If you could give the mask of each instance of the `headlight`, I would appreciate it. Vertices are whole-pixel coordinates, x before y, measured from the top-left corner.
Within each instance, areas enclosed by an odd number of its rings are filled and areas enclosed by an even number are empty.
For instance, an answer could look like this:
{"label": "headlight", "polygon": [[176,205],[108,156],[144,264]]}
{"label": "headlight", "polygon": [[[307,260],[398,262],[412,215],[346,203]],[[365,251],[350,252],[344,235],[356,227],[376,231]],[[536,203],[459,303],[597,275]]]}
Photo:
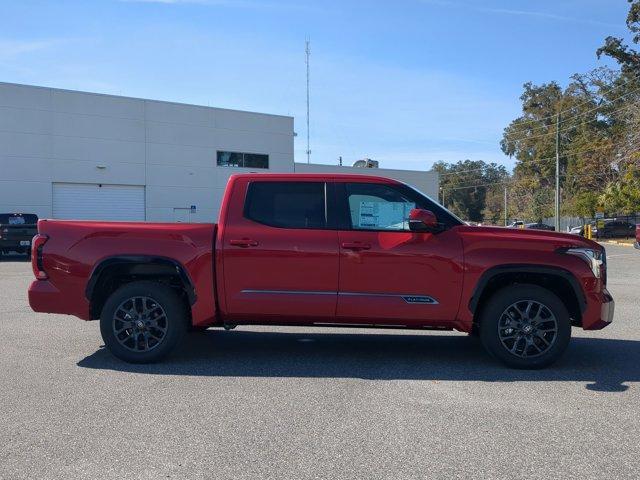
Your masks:
{"label": "headlight", "polygon": [[603,265],[606,265],[606,259],[604,251],[597,250],[586,248],[571,248],[564,250],[564,253],[576,256],[584,260],[588,265],[596,278],[600,278],[603,270]]}

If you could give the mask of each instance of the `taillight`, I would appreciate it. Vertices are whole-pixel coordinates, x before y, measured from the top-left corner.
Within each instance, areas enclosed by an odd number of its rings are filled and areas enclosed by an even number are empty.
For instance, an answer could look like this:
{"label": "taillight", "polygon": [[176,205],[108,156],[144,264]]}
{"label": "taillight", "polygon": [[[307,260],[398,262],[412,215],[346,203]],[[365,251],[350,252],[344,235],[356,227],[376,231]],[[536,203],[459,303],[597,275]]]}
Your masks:
{"label": "taillight", "polygon": [[32,239],[32,244],[31,259],[33,272],[35,276],[38,280],[45,280],[49,277],[44,270],[43,263],[43,246],[47,241],[49,237],[43,234],[38,234]]}

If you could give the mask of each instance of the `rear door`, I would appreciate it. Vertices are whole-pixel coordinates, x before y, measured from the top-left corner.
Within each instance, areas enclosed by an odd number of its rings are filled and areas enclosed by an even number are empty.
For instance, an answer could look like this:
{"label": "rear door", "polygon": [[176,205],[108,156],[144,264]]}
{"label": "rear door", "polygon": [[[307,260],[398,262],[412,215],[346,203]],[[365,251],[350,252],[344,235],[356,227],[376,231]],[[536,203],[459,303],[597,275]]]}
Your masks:
{"label": "rear door", "polygon": [[338,207],[343,215],[339,226],[340,260],[340,272],[337,316],[339,321],[350,323],[404,325],[439,325],[453,321],[457,313],[462,288],[463,254],[462,242],[454,228],[437,233],[414,232],[409,229],[408,218],[410,210],[417,207],[433,211],[441,222],[446,222],[446,213],[425,197],[402,184],[363,183],[336,184]]}
{"label": "rear door", "polygon": [[227,317],[240,319],[244,322],[303,323],[334,318],[337,298],[338,270],[338,250],[337,235],[331,216],[333,197],[333,186],[322,181],[280,181],[272,179],[260,180],[243,179],[238,181],[231,196],[223,236],[223,275]]}

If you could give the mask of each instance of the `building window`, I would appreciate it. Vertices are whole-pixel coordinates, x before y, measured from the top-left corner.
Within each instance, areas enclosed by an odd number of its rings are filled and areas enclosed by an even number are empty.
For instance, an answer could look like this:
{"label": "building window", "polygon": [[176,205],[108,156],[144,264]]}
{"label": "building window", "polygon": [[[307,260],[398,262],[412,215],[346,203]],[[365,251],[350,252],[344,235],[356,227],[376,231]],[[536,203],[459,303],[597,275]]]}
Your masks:
{"label": "building window", "polygon": [[269,156],[265,154],[245,153],[237,152],[217,151],[217,165],[227,167],[254,168],[263,168],[265,169],[269,168]]}

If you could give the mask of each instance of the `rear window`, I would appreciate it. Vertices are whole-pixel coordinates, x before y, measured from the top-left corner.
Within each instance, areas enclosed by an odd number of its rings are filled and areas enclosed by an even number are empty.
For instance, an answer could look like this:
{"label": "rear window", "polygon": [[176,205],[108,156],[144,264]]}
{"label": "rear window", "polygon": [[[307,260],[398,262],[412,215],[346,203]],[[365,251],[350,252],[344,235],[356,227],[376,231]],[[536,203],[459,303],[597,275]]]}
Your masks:
{"label": "rear window", "polygon": [[245,204],[245,217],[254,221],[267,225],[281,228],[304,229],[325,229],[327,224],[326,213],[326,188],[324,182],[258,182],[250,183]]}
{"label": "rear window", "polygon": [[37,215],[33,214],[0,214],[0,224],[17,225],[27,225],[36,224],[38,220]]}

